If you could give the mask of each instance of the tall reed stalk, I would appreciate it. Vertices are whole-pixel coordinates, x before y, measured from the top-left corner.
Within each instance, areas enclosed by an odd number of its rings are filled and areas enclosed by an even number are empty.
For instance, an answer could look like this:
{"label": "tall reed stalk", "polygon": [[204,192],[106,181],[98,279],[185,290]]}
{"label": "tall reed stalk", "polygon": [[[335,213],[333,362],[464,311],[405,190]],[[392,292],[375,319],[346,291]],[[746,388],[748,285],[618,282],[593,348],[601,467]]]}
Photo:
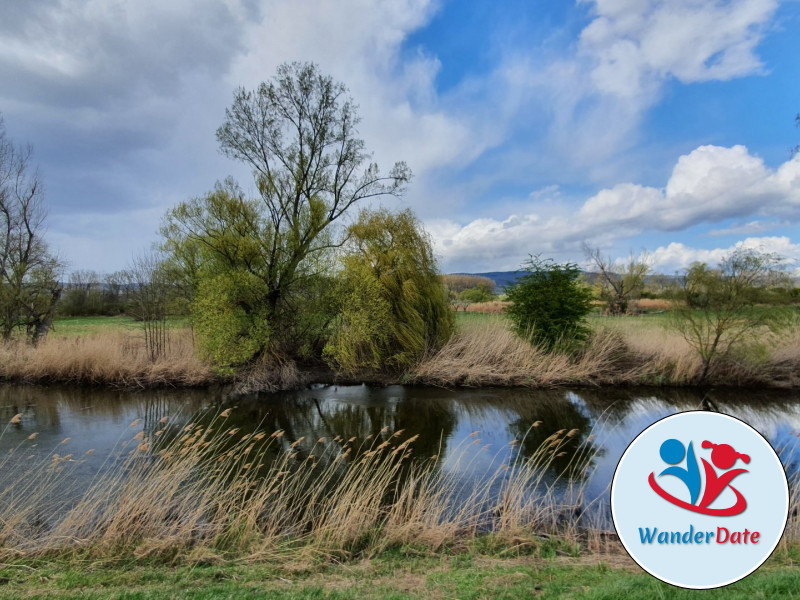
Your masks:
{"label": "tall reed stalk", "polygon": [[[197,561],[211,557],[264,560],[293,556],[322,557],[371,554],[394,546],[412,544],[434,549],[465,544],[490,531],[496,539],[539,539],[554,535],[578,539],[585,507],[581,482],[567,483],[564,473],[551,477],[553,461],[577,432],[562,430],[550,436],[530,456],[523,456],[514,442],[489,474],[476,480],[459,477],[438,456],[413,459],[413,445],[417,437],[384,429],[376,438],[287,443],[282,431],[246,433],[226,426],[227,410],[205,423],[181,426],[165,420],[123,442],[86,489],[78,491],[67,485],[81,459],[52,452],[39,460],[21,460],[31,442],[27,440],[2,459],[0,481],[0,559],[66,554],[98,559],[155,557],[171,561]],[[473,460],[480,441],[476,434],[450,461]],[[582,461],[593,446],[581,445],[573,460]]]}

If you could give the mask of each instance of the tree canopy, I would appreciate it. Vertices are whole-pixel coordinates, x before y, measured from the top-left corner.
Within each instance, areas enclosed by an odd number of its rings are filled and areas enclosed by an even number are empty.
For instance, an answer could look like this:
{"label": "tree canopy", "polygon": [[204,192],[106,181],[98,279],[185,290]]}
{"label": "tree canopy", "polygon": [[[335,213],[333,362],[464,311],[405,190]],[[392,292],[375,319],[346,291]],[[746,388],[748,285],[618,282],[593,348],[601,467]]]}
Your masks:
{"label": "tree canopy", "polygon": [[339,315],[325,353],[331,363],[348,372],[361,367],[401,369],[413,365],[426,351],[440,347],[452,334],[454,322],[449,306],[447,291],[437,271],[430,238],[410,210],[395,214],[383,210],[362,212],[358,221],[349,228],[350,238],[340,277],[339,300]]}
{"label": "tree canopy", "polygon": [[[252,167],[258,195],[249,199],[233,180],[227,180],[205,196],[184,202],[168,213],[164,226],[165,246],[180,277],[195,298],[194,307],[201,312],[198,332],[205,341],[218,340],[208,346],[210,353],[223,361],[224,348],[236,349],[234,362],[243,362],[267,349],[276,353],[293,353],[326,324],[326,318],[304,319],[322,304],[334,252],[347,240],[344,230],[335,226],[352,207],[366,199],[383,195],[401,196],[411,175],[405,163],[397,162],[388,174],[382,174],[357,134],[358,111],[344,86],[320,72],[315,64],[294,62],[280,65],[274,78],[251,91],[239,88],[216,135],[223,153]],[[215,329],[216,323],[225,323],[226,335]]]}

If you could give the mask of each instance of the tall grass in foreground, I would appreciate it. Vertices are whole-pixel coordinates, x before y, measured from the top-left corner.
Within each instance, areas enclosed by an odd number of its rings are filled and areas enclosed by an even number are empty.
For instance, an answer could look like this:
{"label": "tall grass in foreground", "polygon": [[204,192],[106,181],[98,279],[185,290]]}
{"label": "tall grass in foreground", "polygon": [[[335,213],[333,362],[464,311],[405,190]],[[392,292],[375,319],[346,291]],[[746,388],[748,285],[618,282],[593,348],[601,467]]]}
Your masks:
{"label": "tall grass in foreground", "polygon": [[[515,451],[491,474],[477,481],[460,479],[441,467],[438,456],[410,459],[416,436],[404,438],[401,431],[390,435],[387,430],[363,440],[323,439],[307,445],[286,442],[282,431],[243,434],[224,424],[229,411],[223,411],[206,426],[191,423],[179,429],[165,420],[147,432],[140,431],[129,440],[122,454],[108,459],[106,469],[83,491],[58,497],[59,491],[80,458],[52,453],[40,462],[15,459],[28,452],[25,441],[15,452],[0,459],[0,561],[52,555],[111,560],[120,557],[193,562],[227,558],[250,560],[308,559],[369,554],[400,545],[423,546],[431,550],[462,545],[484,533],[492,532],[493,539],[513,545],[554,535],[570,540],[577,539],[585,507],[580,483],[570,486],[546,476],[555,459],[577,431],[562,430],[552,435],[528,458]],[[579,448],[574,459],[585,468],[593,448],[588,444]]]}

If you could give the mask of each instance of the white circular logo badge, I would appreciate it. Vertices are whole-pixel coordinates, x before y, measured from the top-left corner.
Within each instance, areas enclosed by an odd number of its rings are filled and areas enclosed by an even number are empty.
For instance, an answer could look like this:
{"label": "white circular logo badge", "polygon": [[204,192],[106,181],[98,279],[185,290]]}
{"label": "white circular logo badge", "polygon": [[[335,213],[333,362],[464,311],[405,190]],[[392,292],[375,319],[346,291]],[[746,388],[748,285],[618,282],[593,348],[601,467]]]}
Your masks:
{"label": "white circular logo badge", "polygon": [[611,497],[612,516],[617,533],[627,552],[648,573],[672,585],[693,589],[707,589],[728,585],[752,573],[770,556],[780,540],[787,521],[789,505],[788,484],[782,464],[771,445],[753,428],[736,418],[714,412],[692,411],[669,416],[653,424],[637,436],[622,455],[612,480]]}

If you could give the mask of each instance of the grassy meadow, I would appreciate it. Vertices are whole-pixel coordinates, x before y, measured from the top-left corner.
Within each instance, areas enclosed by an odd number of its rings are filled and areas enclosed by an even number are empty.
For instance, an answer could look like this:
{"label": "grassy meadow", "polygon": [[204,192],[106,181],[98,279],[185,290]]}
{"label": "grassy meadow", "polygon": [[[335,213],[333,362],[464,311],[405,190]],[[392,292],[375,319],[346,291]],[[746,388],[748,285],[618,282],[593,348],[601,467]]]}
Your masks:
{"label": "grassy meadow", "polygon": [[[399,382],[448,386],[481,386],[486,385],[544,387],[562,385],[693,385],[702,370],[702,360],[681,335],[668,327],[671,315],[661,304],[640,315],[613,317],[594,312],[588,320],[595,334],[586,347],[575,354],[548,353],[515,336],[496,302],[465,312],[456,312],[457,332],[441,349],[424,357],[413,369],[394,378]],[[52,382],[137,388],[163,386],[202,386],[220,382],[232,382],[246,390],[291,388],[307,380],[292,361],[278,365],[258,364],[238,373],[222,375],[198,355],[194,335],[186,318],[170,318],[166,353],[153,362],[146,352],[140,324],[127,317],[78,317],[57,319],[50,335],[36,346],[13,342],[0,345],[0,377],[8,380],[43,383]],[[796,327],[779,334],[766,331],[745,350],[718,362],[707,383],[719,385],[785,387],[800,387],[800,331]],[[386,382],[393,376],[363,372],[349,379]]]}
{"label": "grassy meadow", "polygon": [[[92,336],[100,334],[128,334],[135,336],[142,331],[141,323],[136,321],[133,317],[122,315],[118,316],[95,316],[59,317],[54,322],[50,335],[54,337],[72,338],[86,336]],[[189,324],[188,317],[167,317],[167,325],[173,330],[189,330]]]}

